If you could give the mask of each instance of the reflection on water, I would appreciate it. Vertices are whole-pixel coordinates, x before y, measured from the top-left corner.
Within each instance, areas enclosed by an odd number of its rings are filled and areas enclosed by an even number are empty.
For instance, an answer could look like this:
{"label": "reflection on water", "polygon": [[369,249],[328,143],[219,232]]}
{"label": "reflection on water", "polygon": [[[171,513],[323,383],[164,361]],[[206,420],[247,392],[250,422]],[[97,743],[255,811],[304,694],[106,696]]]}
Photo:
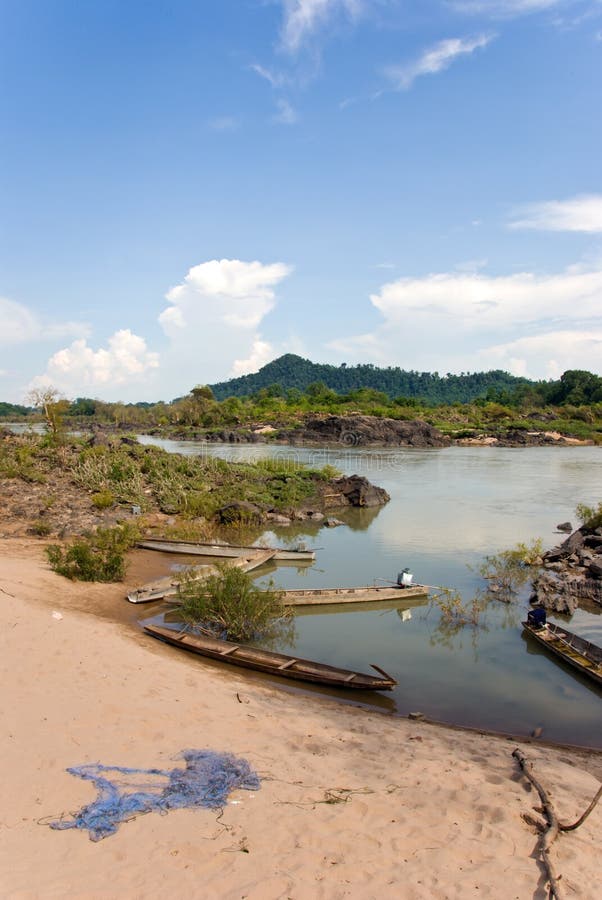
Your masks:
{"label": "reflection on water", "polygon": [[[246,445],[226,446],[146,440],[176,451],[246,461],[272,456],[320,466],[329,463],[346,474],[361,474],[388,490],[392,501],[382,509],[336,511],[347,527],[319,529],[314,523],[301,523],[290,528],[275,528],[265,537],[282,543],[291,535],[319,548],[315,564],[303,572],[279,566],[269,572],[281,588],[308,588],[366,585],[391,581],[407,565],[419,583],[449,587],[470,600],[482,585],[475,568],[485,556],[540,537],[547,548],[561,542],[555,524],[573,519],[577,503],[591,504],[600,498],[591,494],[592,485],[602,485],[602,452],[596,447],[511,449],[470,447],[435,450],[339,450]],[[411,608],[411,619],[403,616],[409,607],[312,610],[297,616],[296,654],[352,669],[368,671],[374,661],[400,681],[392,696],[396,713],[404,715],[415,709],[442,721],[523,734],[542,728],[545,739],[602,747],[602,689],[588,682],[521,637],[529,592],[523,591],[516,605],[489,603],[476,628],[446,629],[436,607]],[[567,627],[602,646],[602,608],[578,610]],[[368,697],[364,701],[383,706],[379,699]]]}

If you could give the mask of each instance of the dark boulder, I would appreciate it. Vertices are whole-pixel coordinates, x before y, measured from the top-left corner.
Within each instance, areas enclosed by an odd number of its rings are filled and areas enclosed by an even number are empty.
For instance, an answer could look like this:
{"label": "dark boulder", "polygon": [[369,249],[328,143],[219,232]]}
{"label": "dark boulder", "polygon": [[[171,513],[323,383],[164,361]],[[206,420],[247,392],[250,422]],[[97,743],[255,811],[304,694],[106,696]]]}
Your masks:
{"label": "dark boulder", "polygon": [[451,440],[435,428],[423,421],[403,421],[389,418],[359,415],[341,416],[332,415],[328,416],[309,416],[303,426],[296,430],[282,435],[293,442],[322,443],[334,443],[343,445],[349,448],[365,446],[401,446],[422,448],[450,446]]}
{"label": "dark boulder", "polygon": [[384,489],[372,484],[364,477],[356,475],[351,476],[338,479],[334,482],[334,488],[342,495],[345,503],[355,507],[370,507],[381,506],[389,501],[390,497]]}
{"label": "dark boulder", "polygon": [[254,504],[246,501],[234,501],[218,509],[215,516],[220,524],[231,525],[238,525],[261,524],[264,520],[264,516],[262,510]]}

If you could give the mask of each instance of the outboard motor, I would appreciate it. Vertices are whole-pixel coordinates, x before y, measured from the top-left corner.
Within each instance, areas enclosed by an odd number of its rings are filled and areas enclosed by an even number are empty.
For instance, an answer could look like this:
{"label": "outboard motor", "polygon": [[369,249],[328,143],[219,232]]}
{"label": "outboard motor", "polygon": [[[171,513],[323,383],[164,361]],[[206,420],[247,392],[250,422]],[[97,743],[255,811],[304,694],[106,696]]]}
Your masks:
{"label": "outboard motor", "polygon": [[528,624],[535,629],[538,630],[545,627],[547,621],[545,608],[541,607],[535,607],[528,612],[527,617]]}
{"label": "outboard motor", "polygon": [[411,585],[413,577],[408,568],[404,568],[397,576],[397,582],[398,586],[403,587],[407,587]]}

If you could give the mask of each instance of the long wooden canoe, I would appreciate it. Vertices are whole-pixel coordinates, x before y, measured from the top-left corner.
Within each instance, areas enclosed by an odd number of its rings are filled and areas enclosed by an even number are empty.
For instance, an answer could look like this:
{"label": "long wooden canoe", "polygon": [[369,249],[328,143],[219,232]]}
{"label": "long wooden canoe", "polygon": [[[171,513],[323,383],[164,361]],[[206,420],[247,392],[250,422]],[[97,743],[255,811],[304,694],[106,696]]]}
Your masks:
{"label": "long wooden canoe", "polygon": [[551,652],[579,671],[584,675],[602,685],[602,649],[596,645],[560,626],[550,623],[538,628],[533,626],[528,622],[522,622],[523,626],[526,632],[534,638]]}
{"label": "long wooden canoe", "polygon": [[247,555],[251,551],[262,549],[274,549],[274,560],[305,562],[309,563],[315,561],[315,550],[301,548],[263,548],[255,546],[213,543],[153,539],[144,539],[137,542],[136,547],[169,553],[216,557],[221,558],[234,558]]}
{"label": "long wooden canoe", "polygon": [[429,592],[427,587],[422,586],[404,587],[393,585],[391,586],[367,586],[346,588],[299,590],[287,590],[283,592],[283,603],[287,606],[306,606],[331,605],[378,602],[388,600],[408,600],[421,597],[427,597]]}
{"label": "long wooden canoe", "polygon": [[[129,592],[126,596],[128,601],[134,603],[146,603],[153,602],[167,598],[177,598],[180,588],[180,579],[172,575],[168,575],[145,584]],[[248,572],[259,567],[272,559],[276,551],[257,548],[254,553],[249,552],[247,556],[231,559],[226,562],[231,566],[242,569],[242,571]],[[197,580],[202,580],[217,572],[215,565],[210,565],[191,566],[186,568],[186,575],[188,579]]]}
{"label": "long wooden canoe", "polygon": [[151,635],[183,649],[217,660],[283,677],[337,687],[360,690],[391,690],[398,682],[377,666],[371,665],[380,675],[360,673],[296,657],[183,631],[176,631],[159,626],[145,625],[144,630]]}

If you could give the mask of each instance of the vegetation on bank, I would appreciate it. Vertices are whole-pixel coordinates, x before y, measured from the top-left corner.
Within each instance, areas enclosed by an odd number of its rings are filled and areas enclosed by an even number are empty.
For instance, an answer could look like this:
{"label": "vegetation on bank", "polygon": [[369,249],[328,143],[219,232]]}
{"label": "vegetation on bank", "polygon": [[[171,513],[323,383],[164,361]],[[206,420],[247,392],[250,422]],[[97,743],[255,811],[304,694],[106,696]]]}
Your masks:
{"label": "vegetation on bank", "polygon": [[319,499],[320,489],[338,473],[330,466],[319,469],[305,467],[290,460],[265,459],[252,463],[233,463],[211,457],[173,454],[154,446],[142,445],[130,438],[114,438],[105,443],[95,443],[94,439],[62,437],[58,443],[50,436],[31,434],[7,437],[0,442],[0,478],[16,478],[31,483],[45,483],[56,469],[66,474],[83,491],[89,495],[91,504],[98,509],[137,506],[142,513],[155,510],[171,515],[211,519],[220,508],[230,503],[241,501],[252,503],[265,510],[286,512],[313,498]]}
{"label": "vegetation on bank", "polygon": [[124,579],[126,567],[126,552],[134,546],[140,535],[135,525],[124,524],[111,528],[100,528],[90,535],[77,538],[67,545],[52,544],[45,549],[51,568],[57,573],[70,579],[91,582],[116,582]]}
{"label": "vegetation on bank", "polygon": [[[62,428],[85,429],[95,426],[123,430],[154,432],[184,438],[197,436],[222,437],[233,432],[244,434],[266,425],[275,430],[263,434],[264,440],[274,436],[284,438],[312,415],[366,415],[404,420],[423,420],[454,439],[473,438],[485,435],[503,438],[526,432],[547,431],[602,444],[602,377],[580,370],[569,370],[557,381],[535,383],[519,379],[501,384],[481,384],[481,395],[467,401],[437,402],[410,393],[394,395],[363,384],[340,393],[322,381],[312,382],[302,390],[298,387],[286,388],[280,383],[273,383],[245,396],[231,396],[218,401],[209,386],[197,386],[186,396],[170,402],[125,404],[80,397],[69,403],[55,391],[36,399],[37,414],[30,408],[26,417],[18,415],[18,408],[5,404],[4,417],[32,422],[44,420],[49,431],[57,435]],[[374,372],[388,371],[367,367],[353,367],[354,371],[369,368]],[[276,364],[268,364],[258,376]]]}

